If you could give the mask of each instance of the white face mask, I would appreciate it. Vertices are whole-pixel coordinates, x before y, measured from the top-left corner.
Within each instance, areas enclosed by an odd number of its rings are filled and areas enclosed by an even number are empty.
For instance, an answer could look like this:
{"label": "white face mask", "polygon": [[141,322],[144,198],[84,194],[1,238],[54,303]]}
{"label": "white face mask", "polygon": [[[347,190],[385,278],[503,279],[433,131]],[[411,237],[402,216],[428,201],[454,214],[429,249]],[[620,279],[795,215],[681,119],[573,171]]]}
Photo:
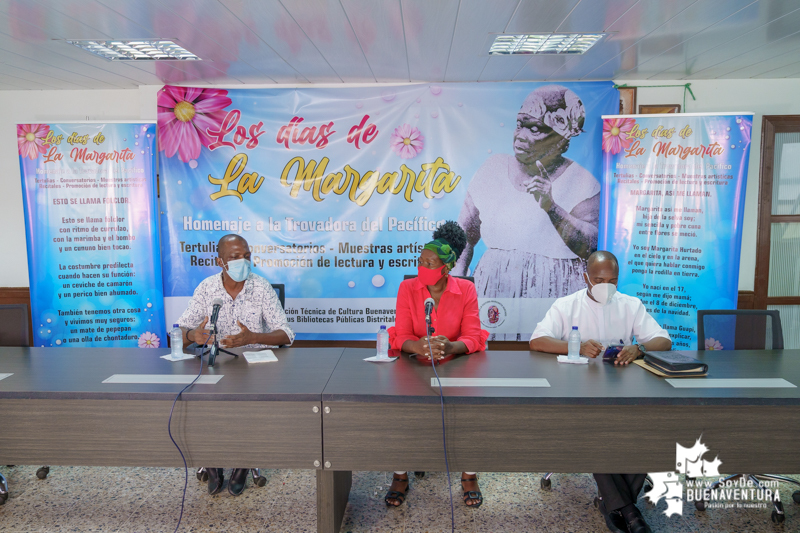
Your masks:
{"label": "white face mask", "polygon": [[608,283],[602,283],[594,285],[593,286],[586,275],[586,281],[589,286],[589,292],[594,299],[595,300],[602,305],[606,305],[611,299],[616,292],[616,285]]}

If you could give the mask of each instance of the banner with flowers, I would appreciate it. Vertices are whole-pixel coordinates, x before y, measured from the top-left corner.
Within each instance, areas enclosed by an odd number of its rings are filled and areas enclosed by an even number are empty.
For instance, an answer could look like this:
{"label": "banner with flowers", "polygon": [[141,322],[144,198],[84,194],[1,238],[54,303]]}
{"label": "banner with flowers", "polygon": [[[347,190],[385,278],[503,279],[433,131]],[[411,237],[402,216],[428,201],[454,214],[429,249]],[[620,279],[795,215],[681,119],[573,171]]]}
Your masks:
{"label": "banner with flowers", "polygon": [[372,339],[381,324],[393,325],[396,291],[405,274],[416,274],[419,251],[444,220],[459,220],[469,239],[453,274],[474,276],[484,327],[498,339],[527,339],[554,299],[581,288],[585,259],[597,244],[601,159],[601,115],[619,109],[619,95],[610,82],[578,83],[502,83],[384,86],[356,88],[252,89],[231,90],[165,86],[158,95],[165,303],[168,321],[180,315],[199,281],[221,271],[215,263],[217,240],[227,233],[241,234],[250,244],[253,270],[271,282],[286,284],[286,312],[300,339]]}
{"label": "banner with flowers", "polygon": [[55,124],[18,124],[17,134],[27,236],[27,247],[34,346],[103,347],[135,347],[154,348],[166,346],[158,230],[156,214],[157,200],[155,173],[155,124],[97,123]]}
{"label": "banner with flowers", "polygon": [[[752,127],[752,113],[727,114],[684,114],[603,116],[603,186],[599,248],[613,251],[620,263],[619,291],[640,298],[653,316],[671,335],[674,349],[697,349],[697,309],[736,309],[745,193]],[[700,339],[706,349],[732,349],[735,326],[720,319],[717,330],[706,329],[706,339]]]}

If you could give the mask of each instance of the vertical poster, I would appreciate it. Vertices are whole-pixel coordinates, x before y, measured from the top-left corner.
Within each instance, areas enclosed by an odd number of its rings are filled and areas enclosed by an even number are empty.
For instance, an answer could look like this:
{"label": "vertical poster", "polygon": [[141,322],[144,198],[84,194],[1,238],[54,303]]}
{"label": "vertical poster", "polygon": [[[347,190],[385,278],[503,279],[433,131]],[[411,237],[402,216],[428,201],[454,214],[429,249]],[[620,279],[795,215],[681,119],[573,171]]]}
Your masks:
{"label": "vertical poster", "polygon": [[374,339],[380,324],[393,325],[397,290],[405,275],[415,274],[421,248],[445,220],[457,220],[467,232],[468,244],[453,274],[474,277],[483,327],[499,340],[526,340],[554,300],[582,288],[586,257],[597,247],[600,194],[602,115],[619,109],[619,95],[611,82],[565,83],[464,83],[369,87],[280,89],[226,89],[165,86],[158,94],[165,305],[168,320],[180,315],[200,281],[221,271],[215,263],[217,241],[228,232],[242,235],[251,247],[253,271],[273,283],[285,284],[287,318],[300,339]]}
{"label": "vertical poster", "polygon": [[[736,309],[743,215],[752,123],[752,113],[684,114],[603,116],[603,189],[601,205],[599,249],[607,249],[618,257],[620,264],[619,291],[640,298],[655,318],[672,336],[674,349],[697,349],[697,309]],[[717,331],[706,331],[706,339],[700,339],[710,350],[732,346],[733,327]]]}
{"label": "vertical poster", "polygon": [[166,347],[162,283],[156,210],[157,200],[155,173],[155,124],[106,123],[79,123],[75,124],[17,124],[17,134],[26,225],[34,346],[103,347]]}

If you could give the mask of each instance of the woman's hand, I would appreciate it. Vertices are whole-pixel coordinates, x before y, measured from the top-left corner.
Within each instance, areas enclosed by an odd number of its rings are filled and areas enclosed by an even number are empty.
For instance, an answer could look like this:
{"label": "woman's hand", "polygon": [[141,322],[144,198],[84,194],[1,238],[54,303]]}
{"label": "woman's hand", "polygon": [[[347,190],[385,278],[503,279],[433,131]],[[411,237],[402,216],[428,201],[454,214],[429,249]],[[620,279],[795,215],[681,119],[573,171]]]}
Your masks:
{"label": "woman's hand", "polygon": [[445,336],[438,336],[434,337],[423,337],[419,339],[419,350],[414,352],[424,357],[437,360],[443,358],[446,354],[446,348],[449,343]]}
{"label": "woman's hand", "polygon": [[552,193],[552,183],[548,173],[539,160],[536,164],[539,171],[540,175],[527,180],[523,183],[528,193],[534,195],[539,204],[545,211],[549,211],[553,204]]}

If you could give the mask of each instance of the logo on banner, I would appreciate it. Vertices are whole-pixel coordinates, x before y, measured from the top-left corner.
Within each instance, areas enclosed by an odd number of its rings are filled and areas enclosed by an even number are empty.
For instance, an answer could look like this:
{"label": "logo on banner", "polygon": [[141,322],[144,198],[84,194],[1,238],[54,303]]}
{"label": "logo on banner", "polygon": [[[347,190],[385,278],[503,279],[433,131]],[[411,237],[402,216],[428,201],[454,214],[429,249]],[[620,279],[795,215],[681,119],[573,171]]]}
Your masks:
{"label": "logo on banner", "polygon": [[[704,455],[709,451],[699,438],[693,446],[687,449],[676,442],[676,471],[648,473],[653,482],[653,489],[645,495],[655,506],[662,498],[667,502],[667,508],[663,513],[669,517],[675,514],[683,515],[683,502],[706,501],[706,508],[748,508],[765,507],[775,501],[780,501],[778,490],[778,481],[769,480],[761,481],[757,484],[747,477],[734,480],[725,480],[717,470],[722,463],[717,456],[711,461],[704,460]],[[680,481],[679,474],[685,474],[685,485]],[[716,488],[711,488],[715,482],[719,482]]]}
{"label": "logo on banner", "polygon": [[480,310],[480,319],[482,325],[488,328],[496,328],[501,326],[505,321],[507,316],[507,312],[504,306],[500,302],[493,300],[488,300],[481,305]]}

